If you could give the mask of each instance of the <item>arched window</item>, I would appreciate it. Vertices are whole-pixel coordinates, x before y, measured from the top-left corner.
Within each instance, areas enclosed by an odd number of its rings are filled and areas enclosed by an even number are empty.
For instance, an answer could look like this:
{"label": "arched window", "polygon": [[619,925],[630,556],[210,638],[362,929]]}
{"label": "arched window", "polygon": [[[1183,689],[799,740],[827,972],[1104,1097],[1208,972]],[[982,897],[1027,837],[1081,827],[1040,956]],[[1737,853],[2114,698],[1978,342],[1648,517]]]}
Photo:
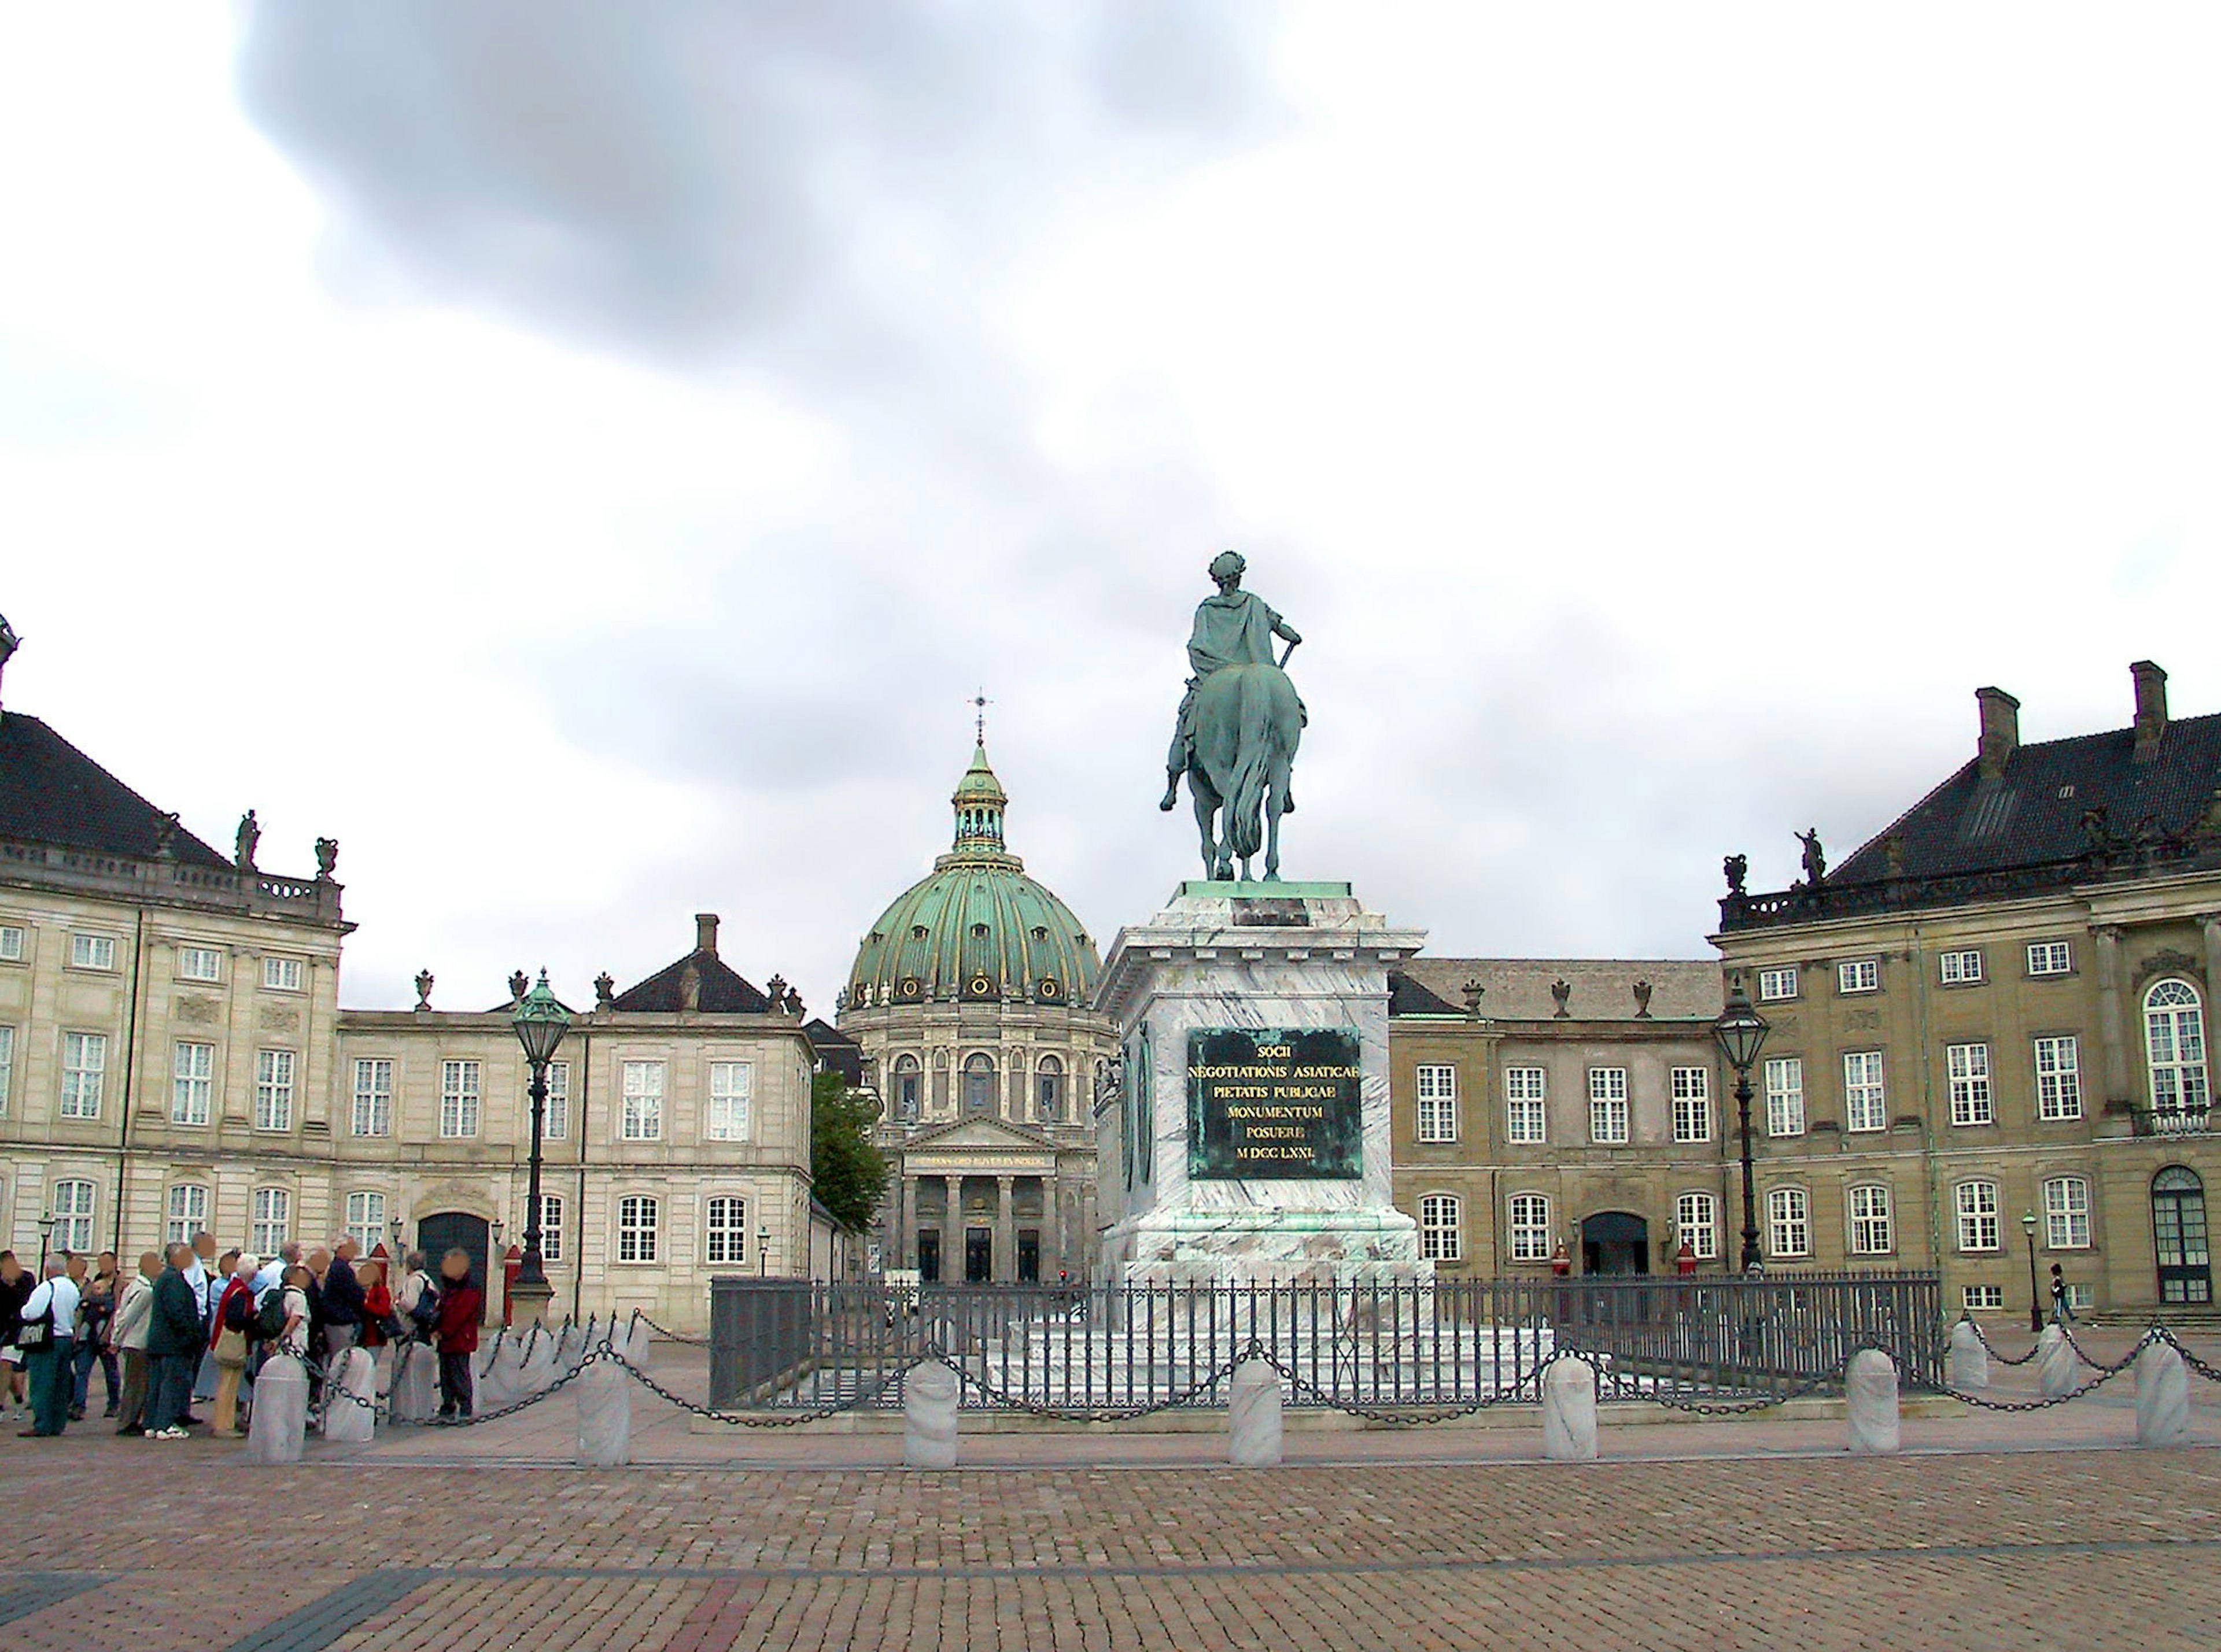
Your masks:
{"label": "arched window", "polygon": [[1445,1194],[1423,1194],[1420,1200],[1419,1225],[1423,1258],[1430,1261],[1455,1262],[1461,1258],[1461,1200],[1455,1195]]}
{"label": "arched window", "polygon": [[1996,1251],[2001,1249],[1999,1185],[1994,1181],[1978,1180],[1960,1183],[1954,1191],[1958,1250],[1968,1252]]}
{"label": "arched window", "polygon": [[2201,1179],[2187,1167],[2172,1166],[2159,1171],[2151,1186],[2156,1263],[2162,1302],[2204,1305],[2212,1300],[2205,1200]]}
{"label": "arched window", "polygon": [[543,1263],[557,1263],[562,1260],[564,1201],[559,1194],[543,1193],[541,1200],[541,1249]]}
{"label": "arched window", "polygon": [[2090,1248],[2092,1242],[2090,1183],[2082,1176],[2062,1176],[2045,1180],[2041,1187],[2045,1216],[2046,1247],[2052,1250]]}
{"label": "arched window", "polygon": [[49,1207],[56,1221],[51,1241],[53,1250],[77,1253],[90,1253],[93,1244],[95,1185],[90,1180],[65,1180],[55,1182]]}
{"label": "arched window", "polygon": [[1036,1068],[1038,1116],[1042,1122],[1060,1122],[1063,1119],[1065,1094],[1065,1072],[1062,1060],[1053,1053],[1041,1057]]}
{"label": "arched window", "polygon": [[167,1197],[167,1215],[165,1230],[166,1244],[190,1244],[196,1234],[209,1226],[210,1190],[205,1185],[181,1184],[169,1188]]}
{"label": "arched window", "polygon": [[1774,1256],[1786,1258],[1810,1256],[1811,1246],[1809,1194],[1800,1188],[1775,1188],[1768,1193],[1769,1250]]}
{"label": "arched window", "polygon": [[992,1057],[979,1051],[966,1060],[963,1074],[965,1107],[967,1113],[989,1113],[995,1110],[996,1065]]}
{"label": "arched window", "polygon": [[345,1204],[346,1231],[354,1239],[364,1256],[368,1256],[385,1237],[386,1217],[386,1198],[383,1192],[366,1192],[349,1193]]}
{"label": "arched window", "polygon": [[1849,1251],[1858,1256],[1884,1256],[1894,1250],[1893,1215],[1891,1189],[1886,1185],[1869,1184],[1850,1187],[1847,1192]]}
{"label": "arched window", "polygon": [[291,1237],[291,1191],[282,1188],[262,1188],[252,1191],[249,1246],[259,1256],[276,1256]]}
{"label": "arched window", "polygon": [[1676,1201],[1676,1225],[1680,1240],[1689,1244],[1694,1259],[1702,1261],[1716,1259],[1719,1253],[1718,1201],[1716,1196],[1707,1192],[1689,1192],[1679,1195]]}
{"label": "arched window", "polygon": [[660,1202],[654,1196],[626,1195],[619,1200],[618,1244],[617,1260],[622,1262],[653,1262],[657,1259],[660,1219]]}
{"label": "arched window", "polygon": [[921,1074],[920,1063],[915,1055],[905,1053],[897,1058],[894,1071],[896,1115],[900,1122],[915,1123],[921,1115]]}
{"label": "arched window", "polygon": [[2209,1094],[2202,1013],[2197,991],[2186,981],[2171,978],[2155,982],[2144,996],[2148,1063],[2155,1127],[2167,1132],[2203,1128]]}
{"label": "arched window", "polygon": [[1515,1262],[1541,1262],[1548,1260],[1552,1250],[1550,1201],[1541,1194],[1524,1193],[1512,1194],[1508,1202],[1511,1259]]}

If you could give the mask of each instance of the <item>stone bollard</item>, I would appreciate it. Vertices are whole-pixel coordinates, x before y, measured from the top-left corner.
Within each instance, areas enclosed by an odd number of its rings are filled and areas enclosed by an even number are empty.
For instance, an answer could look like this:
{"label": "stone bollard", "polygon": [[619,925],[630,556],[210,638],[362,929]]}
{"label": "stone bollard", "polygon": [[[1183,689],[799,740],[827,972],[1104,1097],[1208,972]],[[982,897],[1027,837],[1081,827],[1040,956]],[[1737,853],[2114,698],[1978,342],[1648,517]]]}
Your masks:
{"label": "stone bollard", "polygon": [[1598,1456],[1596,1373],[1585,1361],[1564,1357],[1549,1365],[1542,1378],[1543,1445],[1545,1458],[1555,1461],[1593,1461]]}
{"label": "stone bollard", "polygon": [[[328,1443],[337,1445],[370,1444],[375,1435],[375,1363],[368,1350],[352,1347],[333,1360],[328,1369],[326,1400],[321,1431]],[[351,1395],[372,1403],[366,1406]]]}
{"label": "stone bollard", "polygon": [[397,1347],[391,1402],[391,1415],[397,1422],[422,1423],[430,1419],[436,1408],[436,1353],[429,1344],[411,1341]]}
{"label": "stone bollard", "polygon": [[308,1402],[307,1374],[297,1360],[283,1355],[268,1359],[257,1376],[247,1447],[248,1461],[262,1464],[282,1464],[300,1462],[303,1450]]}
{"label": "stone bollard", "polygon": [[583,1466],[606,1468],[623,1466],[629,1461],[629,1440],[632,1415],[632,1379],[623,1368],[604,1358],[586,1368],[572,1385],[577,1393],[578,1430],[577,1461]]}
{"label": "stone bollard", "polygon": [[1849,1450],[1858,1455],[1886,1455],[1898,1453],[1900,1446],[1899,1378],[1897,1366],[1889,1355],[1877,1349],[1863,1349],[1852,1355],[1844,1375]]}
{"label": "stone bollard", "polygon": [[616,1339],[616,1347],[635,1367],[643,1371],[648,1370],[654,1333],[644,1319],[636,1319],[629,1328],[629,1335]]}
{"label": "stone bollard", "polygon": [[2155,1447],[2179,1444],[2187,1435],[2191,1418],[2187,1368],[2180,1351],[2165,1343],[2152,1343],[2141,1350],[2135,1362],[2137,1437],[2139,1446]]}
{"label": "stone bollard", "polygon": [[1229,1461],[1238,1467],[1273,1467],[1281,1464],[1283,1454],[1282,1388],[1280,1375],[1267,1361],[1254,1357],[1242,1362],[1232,1373],[1229,1393]]}
{"label": "stone bollard", "polygon": [[1962,1318],[1953,1325],[1947,1362],[1947,1385],[1955,1390],[1969,1391],[1986,1390],[1989,1385],[1989,1362],[1987,1352],[1973,1322]]}
{"label": "stone bollard", "polygon": [[962,1383],[955,1370],[938,1358],[925,1360],[910,1368],[904,1381],[904,1463],[907,1468],[945,1469],[955,1468],[958,1457],[958,1418]]}
{"label": "stone bollard", "polygon": [[2045,1397],[2058,1397],[2070,1393],[2080,1385],[2078,1356],[2068,1340],[2063,1328],[2055,1323],[2045,1327],[2038,1342],[2036,1360],[2040,1389]]}
{"label": "stone bollard", "polygon": [[540,1334],[530,1339],[520,1370],[520,1398],[535,1396],[547,1389],[561,1368],[557,1365],[558,1347],[556,1339],[552,1334]]}

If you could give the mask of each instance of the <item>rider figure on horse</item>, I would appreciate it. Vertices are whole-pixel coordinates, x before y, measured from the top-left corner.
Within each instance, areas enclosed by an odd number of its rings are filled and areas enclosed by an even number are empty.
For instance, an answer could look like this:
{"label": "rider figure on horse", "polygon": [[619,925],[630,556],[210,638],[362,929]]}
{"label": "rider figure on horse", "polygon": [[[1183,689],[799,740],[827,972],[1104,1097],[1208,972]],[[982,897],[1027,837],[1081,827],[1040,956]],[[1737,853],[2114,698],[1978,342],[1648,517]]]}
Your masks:
{"label": "rider figure on horse", "polygon": [[[1247,563],[1240,554],[1229,549],[1214,558],[1208,570],[1219,591],[1198,605],[1188,652],[1193,676],[1187,681],[1167,762],[1167,789],[1159,807],[1167,812],[1176,806],[1179,782],[1195,758],[1194,708],[1198,685],[1213,672],[1224,667],[1254,664],[1282,666],[1303,638],[1257,595],[1240,589]],[[1273,640],[1276,636],[1289,644],[1288,651],[1275,659]],[[1294,812],[1292,797],[1281,812]]]}

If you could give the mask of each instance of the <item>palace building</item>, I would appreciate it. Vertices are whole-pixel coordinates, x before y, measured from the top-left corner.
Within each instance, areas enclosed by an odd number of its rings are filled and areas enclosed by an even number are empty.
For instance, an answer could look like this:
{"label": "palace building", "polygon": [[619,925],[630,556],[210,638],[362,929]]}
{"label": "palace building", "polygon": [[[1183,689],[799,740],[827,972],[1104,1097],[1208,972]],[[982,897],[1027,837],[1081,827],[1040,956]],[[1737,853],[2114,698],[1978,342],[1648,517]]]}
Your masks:
{"label": "palace building", "polygon": [[1097,1219],[1092,1096],[1117,1042],[1108,1019],[1091,1008],[1100,965],[1095,944],[1067,905],[1026,872],[1004,838],[1008,799],[980,744],[954,794],[954,840],[928,876],[893,901],[863,938],[837,1011],[838,1029],[861,1047],[867,1079],[883,1098],[881,1145],[891,1163],[889,1192],[876,1242],[880,1265],[950,1281],[1083,1281],[1091,1274]]}

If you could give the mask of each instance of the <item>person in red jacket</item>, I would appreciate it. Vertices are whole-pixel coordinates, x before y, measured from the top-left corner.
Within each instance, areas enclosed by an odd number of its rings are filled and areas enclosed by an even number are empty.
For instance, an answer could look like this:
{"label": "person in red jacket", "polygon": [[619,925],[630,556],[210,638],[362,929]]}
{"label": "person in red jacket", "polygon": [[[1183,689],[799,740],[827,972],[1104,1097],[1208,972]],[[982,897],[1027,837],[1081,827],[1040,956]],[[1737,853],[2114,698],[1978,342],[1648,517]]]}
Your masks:
{"label": "person in red jacket", "polygon": [[470,1278],[470,1258],[466,1251],[459,1248],[449,1250],[442,1260],[435,1336],[439,1355],[439,1375],[441,1391],[441,1417],[471,1417],[473,1399],[472,1356],[479,1346],[479,1330],[484,1306],[483,1292]]}

